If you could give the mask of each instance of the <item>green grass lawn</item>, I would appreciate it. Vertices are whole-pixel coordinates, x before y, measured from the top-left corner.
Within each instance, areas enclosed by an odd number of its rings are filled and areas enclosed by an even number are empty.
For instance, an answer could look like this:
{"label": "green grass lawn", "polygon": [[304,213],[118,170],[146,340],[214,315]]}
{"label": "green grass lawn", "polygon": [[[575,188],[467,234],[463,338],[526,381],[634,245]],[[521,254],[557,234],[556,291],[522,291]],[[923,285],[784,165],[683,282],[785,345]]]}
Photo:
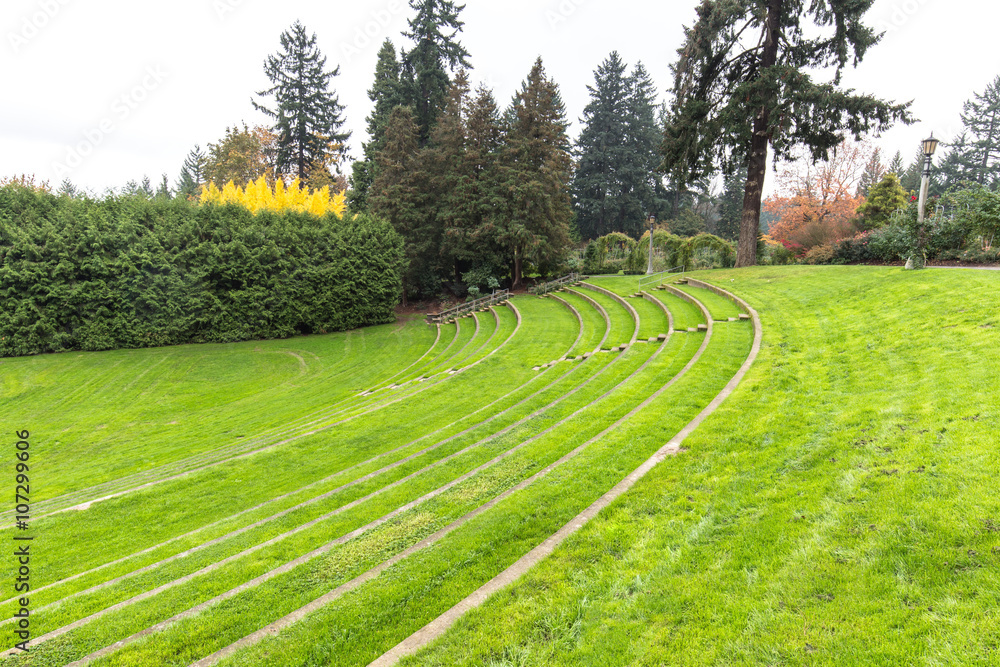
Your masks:
{"label": "green grass lawn", "polygon": [[998,279],[988,272],[901,271],[895,268],[759,268],[745,271],[717,271],[697,276],[738,293],[760,312],[765,333],[761,356],[740,388],[687,442],[688,453],[669,459],[521,581],[469,615],[436,646],[404,662],[409,665],[913,665],[1000,665],[1000,498],[995,490],[999,469],[996,432],[1000,423],[1000,313],[996,303]]}
{"label": "green grass lawn", "polygon": [[[36,636],[98,612],[101,617],[0,665],[62,666],[183,612],[189,615],[90,663],[103,666],[187,666],[391,560],[392,565],[279,633],[225,658],[219,665],[366,665],[490,580],[569,521],[667,442],[719,392],[747,356],[753,331],[732,302],[701,288],[683,287],[717,319],[712,334],[678,333],[665,343],[644,341],[667,331],[667,317],[656,304],[634,297],[636,277],[600,277],[592,282],[623,297],[637,314],[640,345],[535,369],[551,361],[630,341],[638,325],[630,311],[608,295],[579,287],[552,298],[514,297],[522,325],[506,306],[435,329],[418,320],[342,334],[260,343],[61,355],[0,361],[2,419],[32,430],[38,497],[57,507],[60,495],[119,480],[159,479],[185,460],[210,466],[91,506],[37,520],[33,577],[32,628]],[[734,394],[665,461],[522,578],[471,612],[437,642],[402,663],[408,665],[1000,665],[1000,507],[996,435],[1000,412],[1000,311],[995,304],[999,278],[991,273],[854,267],[762,268],[690,274],[742,296],[762,317],[762,354]],[[650,289],[684,330],[705,321],[697,307],[671,294]],[[705,354],[669,389],[660,390],[686,366],[705,340]],[[9,619],[15,608],[9,600],[0,605],[0,619]],[[265,446],[251,457],[220,458]],[[9,558],[1,566],[6,581],[13,577]],[[144,601],[132,598],[170,585]]]}

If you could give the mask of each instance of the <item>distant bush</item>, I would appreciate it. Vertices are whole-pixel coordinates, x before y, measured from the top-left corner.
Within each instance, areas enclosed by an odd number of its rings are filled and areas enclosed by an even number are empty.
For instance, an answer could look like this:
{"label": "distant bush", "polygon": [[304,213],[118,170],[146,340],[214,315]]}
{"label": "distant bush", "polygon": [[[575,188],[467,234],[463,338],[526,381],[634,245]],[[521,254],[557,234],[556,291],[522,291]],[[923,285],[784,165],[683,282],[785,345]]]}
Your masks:
{"label": "distant bush", "polygon": [[15,184],[0,188],[0,357],[70,350],[102,350],[200,342],[229,342],[335,331],[393,321],[401,281],[402,241],[387,222],[370,217],[264,212],[254,215],[241,206],[197,206],[181,200],[112,197],[99,201],[51,196]]}
{"label": "distant bush", "polygon": [[833,244],[816,245],[804,254],[803,262],[814,265],[823,264],[831,264],[836,257],[836,251]]}

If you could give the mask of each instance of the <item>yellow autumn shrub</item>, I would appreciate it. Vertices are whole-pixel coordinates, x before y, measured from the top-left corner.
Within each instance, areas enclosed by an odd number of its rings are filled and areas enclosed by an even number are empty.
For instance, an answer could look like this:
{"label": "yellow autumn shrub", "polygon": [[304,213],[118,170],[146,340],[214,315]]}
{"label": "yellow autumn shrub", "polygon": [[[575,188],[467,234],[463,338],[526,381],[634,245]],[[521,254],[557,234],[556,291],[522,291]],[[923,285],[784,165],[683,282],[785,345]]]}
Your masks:
{"label": "yellow autumn shrub", "polygon": [[333,213],[339,217],[346,211],[346,196],[344,192],[331,193],[328,186],[317,190],[311,190],[301,184],[297,177],[288,187],[280,178],[276,181],[274,187],[270,187],[263,176],[256,181],[248,183],[245,189],[236,185],[231,181],[221,189],[212,182],[203,187],[199,200],[202,204],[211,203],[221,204],[234,203],[245,207],[255,213],[264,210],[279,212],[289,210],[310,213],[317,216]]}

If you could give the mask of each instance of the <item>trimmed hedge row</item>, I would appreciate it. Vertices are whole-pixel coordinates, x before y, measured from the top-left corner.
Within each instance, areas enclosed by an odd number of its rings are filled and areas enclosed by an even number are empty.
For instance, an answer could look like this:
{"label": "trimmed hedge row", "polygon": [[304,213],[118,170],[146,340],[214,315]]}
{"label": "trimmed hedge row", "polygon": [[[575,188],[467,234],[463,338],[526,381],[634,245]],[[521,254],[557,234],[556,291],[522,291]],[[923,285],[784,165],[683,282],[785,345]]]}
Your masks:
{"label": "trimmed hedge row", "polygon": [[401,286],[402,240],[386,221],[366,216],[322,217],[290,212],[253,214],[240,206],[197,206],[181,200],[170,201],[137,197],[112,197],[99,201],[57,197],[18,186],[0,187],[0,357],[72,350],[102,350],[207,342],[231,342],[337,331],[393,321]]}

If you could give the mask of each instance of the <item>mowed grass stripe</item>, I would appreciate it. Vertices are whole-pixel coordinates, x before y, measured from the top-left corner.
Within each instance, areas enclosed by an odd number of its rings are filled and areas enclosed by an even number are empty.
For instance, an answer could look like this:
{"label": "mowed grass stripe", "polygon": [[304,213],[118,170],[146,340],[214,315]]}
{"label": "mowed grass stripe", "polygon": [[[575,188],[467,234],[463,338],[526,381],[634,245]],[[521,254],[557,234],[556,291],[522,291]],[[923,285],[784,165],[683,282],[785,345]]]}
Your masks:
{"label": "mowed grass stripe", "polygon": [[651,295],[666,306],[674,316],[674,325],[676,330],[681,331],[696,327],[700,324],[706,324],[706,319],[702,313],[696,306],[665,290],[653,290]]}
{"label": "mowed grass stripe", "polygon": [[554,295],[549,295],[547,298],[551,299],[561,304],[571,311],[578,321],[580,327],[579,334],[573,345],[565,356],[568,358],[572,358],[580,354],[579,349],[585,334],[584,327],[584,321],[580,312],[571,304],[567,301]]}
{"label": "mowed grass stripe", "polygon": [[711,291],[703,288],[684,284],[676,285],[676,288],[695,297],[705,304],[714,319],[718,321],[724,321],[730,318],[738,316],[745,311],[730,300]]}
{"label": "mowed grass stripe", "polygon": [[437,374],[451,369],[468,351],[473,346],[480,329],[478,318],[472,315],[455,319],[455,326],[460,327],[453,350],[442,358],[437,364],[425,372],[425,377],[431,377]]}
{"label": "mowed grass stripe", "polygon": [[379,381],[377,385],[366,391],[370,393],[393,384],[397,378],[404,376],[412,370],[420,366],[428,358],[435,354],[442,340],[442,326],[439,324],[434,324],[435,336],[433,344],[428,348],[426,352],[411,364],[394,375]]}
{"label": "mowed grass stripe", "polygon": [[[730,395],[754,362],[760,349],[761,337],[760,321],[751,310],[754,320],[754,340],[746,360],[736,374],[715,398],[690,422],[676,435],[614,487],[565,524],[560,529],[505,570],[458,603],[371,663],[370,667],[390,667],[444,635],[461,617],[485,603],[489,597],[515,582],[550,555],[563,542],[583,527],[601,511],[630,489],[655,466],[668,456],[679,452],[680,445],[689,434]],[[710,343],[714,327],[709,324],[705,339],[698,351],[682,371],[635,408],[614,426],[637,414],[683,377],[698,360]],[[594,440],[611,432],[611,427]],[[671,324],[672,320],[667,311],[663,310]]]}
{"label": "mowed grass stripe", "polygon": [[398,384],[404,384],[413,380],[430,375],[429,371],[439,365],[454,351],[456,344],[459,344],[461,333],[461,320],[454,321],[456,322],[437,324],[446,332],[444,336],[447,343],[439,352],[438,354],[431,357],[424,366],[419,367],[408,374],[403,376],[398,380]]}
{"label": "mowed grass stripe", "polygon": [[455,368],[470,363],[470,360],[474,360],[490,350],[497,333],[500,331],[500,320],[495,309],[490,308],[484,313],[476,312],[471,315],[476,318],[478,325],[478,345],[474,347],[461,359],[455,362]]}
{"label": "mowed grass stripe", "polygon": [[[497,404],[522,392],[542,377],[541,373],[527,383],[489,404],[467,414],[449,425],[392,450],[379,454],[365,462],[359,463],[328,477],[217,521],[120,559],[65,578],[57,582],[33,589],[35,596],[58,585],[65,585],[79,578],[149,553],[222,524],[233,521],[241,516],[287,499],[312,487],[331,482],[356,468],[407,449],[418,443],[429,439],[463,422],[475,419],[479,413],[486,412]],[[168,554],[168,558],[184,557],[207,545],[239,534],[304,506],[323,499],[334,493],[393,468],[495,421],[509,412],[527,403],[549,389],[554,383],[565,379],[553,370],[548,373],[550,385],[543,386],[532,394],[505,408],[485,419],[467,427],[462,431],[449,436],[394,462],[390,465],[364,475],[324,493],[270,515],[211,540],[197,544],[184,550]],[[581,367],[562,367],[563,374],[577,374]],[[5,604],[16,600],[17,596],[3,601]],[[135,573],[136,567],[125,573]],[[163,559],[149,564],[163,563]]]}
{"label": "mowed grass stripe", "polygon": [[[988,529],[1000,508],[994,489],[1000,466],[994,454],[1000,415],[997,369],[995,278],[983,280],[970,271],[960,280],[884,267],[796,267],[713,272],[704,278],[735,290],[759,309],[766,333],[759,363],[733,397],[688,440],[691,452],[654,469],[609,515],[601,517],[531,581],[492,605],[491,613],[470,619],[440,647],[410,664],[439,665],[525,664],[610,665],[820,664],[824,665],[991,664],[1000,633],[993,623],[1000,572],[990,564],[997,533]],[[574,621],[546,637],[538,632],[539,622],[566,617]]]}
{"label": "mowed grass stripe", "polygon": [[551,429],[550,428],[550,430],[551,430]]}
{"label": "mowed grass stripe", "polygon": [[624,299],[613,292],[597,285],[584,282],[580,286],[586,289],[590,292],[609,297],[616,303],[623,307],[631,316],[634,327],[631,331],[627,344],[632,345],[637,339],[641,323],[638,314],[631,304]]}
{"label": "mowed grass stripe", "polygon": [[609,324],[606,318],[606,314],[601,311],[593,301],[589,301],[574,293],[566,291],[561,293],[559,297],[574,307],[581,316],[584,322],[584,337],[571,353],[578,356],[590,352],[597,352],[609,331]]}
{"label": "mowed grass stripe", "polygon": [[598,279],[592,279],[592,284],[614,293],[626,301],[635,309],[639,316],[641,325],[638,334],[638,340],[646,340],[670,332],[669,323],[660,307],[641,298],[633,296],[637,293],[638,278],[609,278],[598,277]]}
{"label": "mowed grass stripe", "polygon": [[602,311],[607,315],[609,326],[606,337],[601,344],[601,349],[610,349],[629,342],[635,329],[635,323],[628,311],[621,304],[605,294],[599,292],[588,290],[581,286],[578,288],[568,289],[568,292],[590,300],[599,306]]}

